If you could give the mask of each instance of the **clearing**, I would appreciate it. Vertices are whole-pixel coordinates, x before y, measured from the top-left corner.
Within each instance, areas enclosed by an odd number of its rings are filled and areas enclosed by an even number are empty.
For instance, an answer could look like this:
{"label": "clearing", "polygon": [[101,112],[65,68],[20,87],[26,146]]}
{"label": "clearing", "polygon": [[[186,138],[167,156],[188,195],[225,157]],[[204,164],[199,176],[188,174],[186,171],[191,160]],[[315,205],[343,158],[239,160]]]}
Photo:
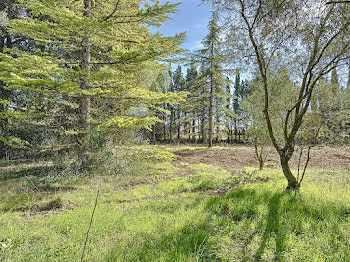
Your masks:
{"label": "clearing", "polygon": [[313,150],[310,167],[300,193],[296,194],[285,192],[285,181],[278,167],[278,157],[272,152],[267,161],[267,168],[263,171],[257,171],[253,147],[243,146],[206,148],[202,147],[170,147],[160,146],[155,148],[160,152],[177,156],[161,160],[150,160],[129,170],[127,174],[111,176],[55,177],[50,163],[26,164],[0,168],[0,261],[80,261],[84,243],[97,191],[101,190],[83,261],[296,261],[350,261],[350,152],[345,148],[318,147]]}

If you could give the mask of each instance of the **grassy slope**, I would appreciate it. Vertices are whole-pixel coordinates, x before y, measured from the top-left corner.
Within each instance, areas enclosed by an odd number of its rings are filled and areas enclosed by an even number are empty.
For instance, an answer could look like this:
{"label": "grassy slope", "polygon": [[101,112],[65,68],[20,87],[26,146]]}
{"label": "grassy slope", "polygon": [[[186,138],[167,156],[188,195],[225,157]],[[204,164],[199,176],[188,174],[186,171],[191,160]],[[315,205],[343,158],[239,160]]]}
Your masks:
{"label": "grassy slope", "polygon": [[[17,190],[26,180],[11,180],[1,181],[0,192],[2,197],[0,201],[0,261],[79,261],[86,232],[88,227],[97,189],[101,189],[101,192],[86,252],[86,261],[271,261],[275,259],[282,261],[350,261],[350,175],[342,170],[311,170],[299,195],[284,192],[285,183],[279,170],[268,170],[260,172],[248,167],[242,174],[233,175],[220,168],[204,164],[191,166],[192,172],[190,176],[185,178],[177,178],[178,167],[169,162],[152,163],[134,175],[122,179],[110,176],[101,176],[63,183],[66,188],[73,187],[77,189],[45,193],[34,190]],[[24,208],[59,197],[65,201],[74,202],[74,208],[34,213]],[[214,196],[224,189],[230,189],[228,194],[221,196]],[[258,178],[269,178],[268,182],[256,182]],[[62,186],[62,182],[54,185],[58,188]],[[144,183],[145,176],[149,184]]]}

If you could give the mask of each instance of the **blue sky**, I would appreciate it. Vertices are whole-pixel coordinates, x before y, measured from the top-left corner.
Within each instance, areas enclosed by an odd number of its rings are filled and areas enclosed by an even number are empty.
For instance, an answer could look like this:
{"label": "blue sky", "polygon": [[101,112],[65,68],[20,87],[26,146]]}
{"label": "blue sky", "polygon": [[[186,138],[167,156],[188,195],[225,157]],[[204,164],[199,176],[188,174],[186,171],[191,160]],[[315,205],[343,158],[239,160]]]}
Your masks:
{"label": "blue sky", "polygon": [[[160,28],[152,28],[152,31],[159,31],[165,35],[170,36],[182,32],[187,32],[187,39],[182,46],[182,48],[193,50],[201,48],[201,41],[207,33],[207,25],[211,15],[209,6],[201,4],[201,0],[182,0],[182,3],[179,7],[177,13],[171,15],[172,20],[169,20],[163,24]],[[180,2],[181,1],[172,0],[168,1],[172,3]],[[164,3],[167,1],[163,0],[160,3]]]}

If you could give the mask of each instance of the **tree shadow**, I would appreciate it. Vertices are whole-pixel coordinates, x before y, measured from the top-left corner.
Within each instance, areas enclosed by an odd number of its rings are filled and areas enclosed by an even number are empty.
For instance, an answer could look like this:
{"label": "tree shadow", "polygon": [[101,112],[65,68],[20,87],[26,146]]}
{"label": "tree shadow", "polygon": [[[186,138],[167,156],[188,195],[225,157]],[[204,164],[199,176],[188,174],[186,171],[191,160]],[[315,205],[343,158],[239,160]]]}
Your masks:
{"label": "tree shadow", "polygon": [[13,170],[4,171],[0,172],[0,184],[1,182],[5,188],[8,185],[18,185],[14,190],[20,192],[30,190],[37,192],[50,193],[64,192],[69,191],[77,189],[60,183],[69,179],[71,174],[65,173],[62,167],[43,165],[42,166],[28,167],[18,167]]}
{"label": "tree shadow", "polygon": [[27,177],[44,177],[56,170],[55,167],[43,166],[38,166],[34,167],[25,167],[18,169],[0,173],[0,181],[5,181],[15,179],[19,179]]}
{"label": "tree shadow", "polygon": [[267,242],[270,240],[273,235],[274,235],[276,243],[275,256],[275,260],[280,260],[282,254],[285,249],[285,234],[281,227],[280,220],[280,216],[281,198],[284,193],[276,193],[269,199],[268,206],[268,214],[266,220],[266,226],[263,235],[262,240],[256,253],[255,261],[260,261],[261,257],[265,250]]}
{"label": "tree shadow", "polygon": [[[219,231],[230,232],[238,232],[238,234],[233,234],[231,238],[231,245],[228,245],[226,249],[230,249],[238,256],[241,261],[260,261],[266,259],[270,261],[283,261],[285,253],[288,248],[288,241],[289,233],[302,238],[304,234],[310,234],[310,231],[318,228],[320,222],[325,221],[325,225],[331,225],[328,232],[341,232],[341,227],[337,224],[341,225],[342,221],[349,219],[350,209],[348,205],[334,205],[333,201],[325,202],[312,202],[309,198],[302,195],[295,196],[292,192],[259,188],[257,189],[238,189],[231,193],[223,197],[218,196],[210,199],[207,205],[207,210],[211,212],[220,219],[217,225]],[[335,242],[339,241],[340,234],[335,234],[329,238],[334,238]],[[346,236],[342,236],[341,241],[346,241]],[[335,244],[333,252],[338,252]],[[309,226],[305,228],[307,222]],[[305,241],[313,241],[309,239]]]}
{"label": "tree shadow", "polygon": [[182,226],[174,230],[158,229],[150,233],[149,230],[135,234],[132,239],[122,247],[117,244],[107,255],[104,259],[104,261],[169,261],[219,261],[215,256],[208,243],[208,239],[212,230],[209,218],[204,218],[198,221],[190,221]]}
{"label": "tree shadow", "polygon": [[[254,261],[260,261],[268,242],[271,238],[275,239],[276,244],[275,255],[275,261],[280,259],[285,248],[285,238],[286,240],[285,232],[282,228],[280,221],[281,211],[281,199],[287,192],[282,192],[276,193],[271,196],[271,192],[257,193],[257,191],[253,189],[238,189],[223,197],[218,197],[210,199],[208,202],[207,208],[217,214],[231,218],[224,223],[228,224],[232,221],[239,222],[245,220],[249,220],[253,221],[258,215],[259,206],[267,204],[268,212],[266,219],[259,221],[256,231],[250,233],[243,242],[242,253],[243,257],[249,257],[248,252],[248,246],[256,235],[262,235],[262,239],[256,252],[254,258],[250,258]],[[228,206],[228,201],[237,205],[233,211]],[[244,203],[244,205],[239,205],[239,203]]]}

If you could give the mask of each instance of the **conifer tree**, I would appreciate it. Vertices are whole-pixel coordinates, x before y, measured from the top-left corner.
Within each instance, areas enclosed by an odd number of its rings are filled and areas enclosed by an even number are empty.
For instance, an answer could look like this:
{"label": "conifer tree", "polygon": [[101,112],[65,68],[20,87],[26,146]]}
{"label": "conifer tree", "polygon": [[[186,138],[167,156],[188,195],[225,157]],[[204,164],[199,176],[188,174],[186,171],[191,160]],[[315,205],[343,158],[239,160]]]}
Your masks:
{"label": "conifer tree", "polygon": [[[116,129],[140,127],[149,128],[157,121],[156,117],[140,117],[135,114],[135,108],[147,105],[153,106],[159,104],[178,101],[182,99],[181,95],[159,93],[148,90],[150,85],[144,78],[146,70],[153,67],[156,72],[161,69],[154,60],[167,59],[168,55],[179,51],[178,46],[184,38],[183,34],[172,37],[164,37],[159,34],[152,35],[145,26],[150,25],[158,26],[168,18],[168,14],[174,12],[177,5],[166,3],[162,5],[157,2],[153,5],[137,0],[106,0],[102,1],[84,0],[73,1],[35,0],[30,1],[18,0],[19,6],[28,13],[10,22],[9,28],[12,33],[24,35],[36,43],[36,47],[24,52],[17,49],[13,50],[7,50],[1,57],[1,65],[4,69],[1,76],[8,89],[17,89],[54,94],[57,109],[59,102],[73,106],[75,114],[70,130],[63,130],[63,134],[72,134],[77,138],[78,144],[84,143],[92,129],[102,129],[112,132]],[[16,65],[20,65],[22,70],[12,72]],[[57,126],[56,131],[61,130],[63,126]]]}
{"label": "conifer tree", "polygon": [[[208,84],[208,98],[209,102],[208,111],[208,146],[212,147],[213,140],[214,120],[214,113],[215,99],[217,94],[216,90],[217,91],[223,88],[222,63],[224,59],[223,55],[221,52],[221,48],[220,29],[218,25],[218,17],[214,11],[211,18],[208,25],[209,34],[204,38],[203,43],[204,48],[198,52],[197,56],[203,65],[204,71],[201,72],[202,76],[202,81]],[[202,128],[204,126],[202,123]],[[202,90],[205,92],[205,89]]]}
{"label": "conifer tree", "polygon": [[200,104],[197,104],[200,102],[199,95],[199,89],[197,83],[198,72],[195,66],[193,59],[190,63],[190,65],[187,70],[186,77],[186,91],[190,93],[189,94],[185,107],[185,112],[186,112],[188,116],[187,117],[189,128],[188,127],[189,141],[190,139],[194,143],[196,139],[196,121],[199,114],[198,108],[200,107]]}
{"label": "conifer tree", "polygon": [[[183,92],[185,89],[185,79],[182,71],[182,67],[179,65],[176,69],[173,75],[173,87],[175,92],[178,93]],[[180,141],[181,139],[181,132],[182,120],[183,114],[181,105],[177,105],[174,110],[175,110],[175,120],[176,124],[177,140]]]}

